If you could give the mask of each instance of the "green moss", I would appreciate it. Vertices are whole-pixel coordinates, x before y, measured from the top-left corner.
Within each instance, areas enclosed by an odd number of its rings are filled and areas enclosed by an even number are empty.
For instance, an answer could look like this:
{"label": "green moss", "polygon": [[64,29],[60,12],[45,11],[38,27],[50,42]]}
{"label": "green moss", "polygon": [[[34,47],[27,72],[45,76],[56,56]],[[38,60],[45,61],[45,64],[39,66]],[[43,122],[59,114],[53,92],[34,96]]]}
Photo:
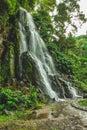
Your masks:
{"label": "green moss", "polygon": [[[11,117],[4,115],[0,115],[0,122],[2,121],[9,122],[12,120]],[[2,123],[0,123],[0,124],[1,124]]]}
{"label": "green moss", "polygon": [[8,61],[10,61],[9,57],[10,59],[10,54],[8,44],[6,42],[6,44],[3,56],[1,60],[1,83],[6,82],[7,82],[8,78],[9,80],[10,74],[10,62]]}

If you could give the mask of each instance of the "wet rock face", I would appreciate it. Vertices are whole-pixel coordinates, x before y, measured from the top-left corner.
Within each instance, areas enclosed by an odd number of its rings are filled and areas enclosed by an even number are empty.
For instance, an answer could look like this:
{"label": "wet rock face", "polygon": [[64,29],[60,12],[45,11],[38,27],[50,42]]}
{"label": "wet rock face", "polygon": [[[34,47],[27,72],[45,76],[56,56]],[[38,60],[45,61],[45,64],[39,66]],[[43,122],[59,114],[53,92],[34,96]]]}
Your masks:
{"label": "wet rock face", "polygon": [[21,70],[20,69],[21,73],[21,77],[20,75],[21,80],[25,82],[24,80],[25,80],[32,83],[34,85],[36,85],[36,79],[35,68],[36,70],[35,64],[31,57],[28,53],[29,52],[26,52],[22,53],[21,57],[20,55],[21,63],[22,69],[20,66]]}

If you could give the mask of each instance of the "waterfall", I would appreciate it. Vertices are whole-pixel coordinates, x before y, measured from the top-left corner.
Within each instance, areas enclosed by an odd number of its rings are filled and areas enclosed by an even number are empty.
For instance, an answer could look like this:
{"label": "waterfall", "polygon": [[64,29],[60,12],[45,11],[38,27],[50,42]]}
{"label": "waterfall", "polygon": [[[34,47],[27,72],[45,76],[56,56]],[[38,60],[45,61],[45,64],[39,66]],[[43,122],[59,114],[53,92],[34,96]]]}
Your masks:
{"label": "waterfall", "polygon": [[[48,96],[49,94],[50,98],[55,98],[55,100],[58,100],[58,94],[53,90],[51,86],[51,82],[49,76],[50,75],[55,75],[56,73],[56,72],[53,61],[50,55],[49,54],[44,42],[36,30],[36,28],[31,15],[26,10],[22,8],[20,8],[20,19],[19,23],[20,33],[21,40],[20,41],[21,45],[20,43],[20,53],[21,53],[20,55],[25,52],[28,52],[30,56],[31,56],[35,63],[37,67],[40,77],[42,81],[42,84],[44,84],[44,89],[46,92]],[[26,36],[26,27],[28,31],[29,29],[29,40],[27,43]]]}
{"label": "waterfall", "polygon": [[[21,8],[20,9],[20,15],[19,24],[20,40],[20,56],[22,56],[22,54],[27,52],[30,55],[34,62],[38,71],[38,76],[39,74],[40,81],[44,89],[44,93],[48,95],[49,97],[53,99],[54,98],[57,102],[61,97],[63,98],[68,97],[70,97],[66,95],[66,90],[62,85],[60,81],[58,80],[59,76],[59,75],[56,71],[55,66],[53,62],[52,58],[49,54],[45,44],[43,40],[40,36],[37,31],[32,17],[30,13],[28,13],[25,9]],[[68,88],[70,87],[67,87],[67,91],[72,91]],[[23,69],[21,65],[21,70]],[[65,81],[66,85],[69,85],[66,83]]]}
{"label": "waterfall", "polygon": [[[72,83],[63,79],[64,78],[59,78],[66,86],[67,84],[67,88],[69,91],[70,96],[71,94],[71,98],[75,99],[76,98],[82,98],[82,96],[78,95],[76,89],[75,90],[75,85]],[[64,92],[65,92],[65,91],[64,90]]]}

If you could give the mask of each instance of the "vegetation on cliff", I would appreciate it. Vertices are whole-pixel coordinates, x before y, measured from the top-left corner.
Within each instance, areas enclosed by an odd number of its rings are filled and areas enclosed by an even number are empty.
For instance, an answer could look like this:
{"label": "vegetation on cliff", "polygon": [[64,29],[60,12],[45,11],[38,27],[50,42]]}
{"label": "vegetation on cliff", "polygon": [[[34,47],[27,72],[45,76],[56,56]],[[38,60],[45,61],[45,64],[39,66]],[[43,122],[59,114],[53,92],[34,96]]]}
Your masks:
{"label": "vegetation on cliff", "polygon": [[[74,16],[77,17],[81,24],[85,22],[86,22],[85,16],[81,11],[80,13],[80,8],[78,2],[75,0],[62,0],[64,1],[58,4],[57,5],[55,0],[23,0],[4,0],[2,1],[0,0],[0,83],[1,87],[0,92],[0,99],[3,99],[3,93],[5,98],[6,98],[4,103],[0,102],[0,109],[5,109],[9,110],[9,105],[13,107],[10,108],[16,108],[20,101],[22,105],[23,103],[20,98],[19,100],[20,94],[16,95],[14,91],[9,89],[5,90],[3,87],[9,86],[12,85],[14,89],[14,84],[21,86],[19,82],[20,82],[20,74],[19,55],[20,51],[19,46],[19,25],[18,27],[19,18],[20,6],[24,7],[25,8],[32,13],[37,29],[43,39],[46,43],[48,49],[54,60],[57,71],[61,73],[65,76],[71,76],[73,81],[76,85],[78,87],[84,92],[87,92],[87,71],[86,73],[87,67],[87,36],[82,35],[84,36],[75,37],[75,32],[78,28],[77,27],[73,22],[72,20]],[[26,54],[25,57],[26,65],[25,63],[24,67],[27,68],[24,73],[24,77],[23,79],[26,86],[37,86],[34,75],[35,69],[34,63],[32,61]],[[23,99],[22,100],[25,101],[24,105],[26,105],[27,104],[32,106],[31,102],[31,98],[32,96],[30,93],[29,97],[27,96],[22,95]],[[38,101],[36,95],[33,95],[33,104]],[[69,32],[66,37],[66,34],[67,30],[70,25],[72,28],[71,32]],[[14,80],[15,79],[18,81],[14,82]],[[30,59],[27,62],[26,59]],[[13,102],[13,97],[15,97]],[[32,93],[35,94],[35,91]],[[27,103],[29,103],[30,100],[30,104]]]}

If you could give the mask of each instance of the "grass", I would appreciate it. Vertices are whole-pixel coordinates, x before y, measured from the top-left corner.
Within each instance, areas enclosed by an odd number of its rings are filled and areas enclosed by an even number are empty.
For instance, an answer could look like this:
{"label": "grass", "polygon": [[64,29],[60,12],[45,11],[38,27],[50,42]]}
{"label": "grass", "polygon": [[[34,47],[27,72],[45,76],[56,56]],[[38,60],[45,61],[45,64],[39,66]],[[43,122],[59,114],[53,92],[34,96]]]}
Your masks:
{"label": "grass", "polygon": [[[12,126],[13,128],[12,129],[14,130],[13,127],[14,129],[17,125],[18,129],[17,127],[16,130],[37,130],[35,127],[34,129],[32,125],[31,128],[28,129],[27,126],[28,128],[29,121],[27,124],[28,118],[27,120],[28,115],[32,112],[33,108],[32,109],[28,109],[22,108],[20,110],[12,111],[6,111],[8,112],[4,114],[3,115],[1,110],[0,112],[0,130],[2,128],[9,127],[10,128]],[[37,110],[38,109],[40,108],[44,105],[42,104],[38,104]],[[10,127],[10,123],[11,125]]]}
{"label": "grass", "polygon": [[9,116],[5,115],[0,115],[0,128],[5,128],[3,127],[8,126],[9,123],[13,122],[13,118]]}
{"label": "grass", "polygon": [[78,103],[80,106],[87,107],[87,98],[86,100],[80,101]]}
{"label": "grass", "polygon": [[56,105],[54,104],[51,105],[51,110],[54,111],[57,109]]}

